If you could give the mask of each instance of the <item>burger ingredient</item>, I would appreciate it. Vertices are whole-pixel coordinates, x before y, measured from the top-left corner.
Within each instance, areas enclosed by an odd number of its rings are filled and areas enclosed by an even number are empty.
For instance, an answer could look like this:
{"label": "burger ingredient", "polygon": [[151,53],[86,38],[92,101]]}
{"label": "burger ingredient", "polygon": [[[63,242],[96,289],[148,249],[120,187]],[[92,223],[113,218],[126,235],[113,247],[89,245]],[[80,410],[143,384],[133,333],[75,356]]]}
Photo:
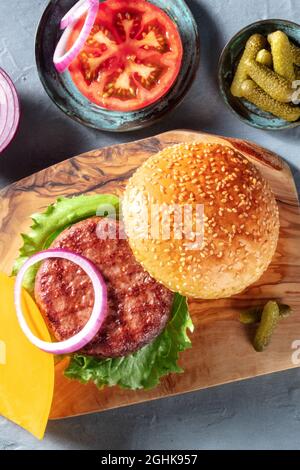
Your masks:
{"label": "burger ingredient", "polygon": [[[80,7],[85,6],[87,11],[87,14],[83,21],[83,23],[79,33],[76,39],[68,49],[67,42],[72,31],[72,25],[67,26],[56,48],[53,59],[57,71],[61,73],[64,72],[78,55],[82,49],[93,27],[97,14],[99,6],[99,0],[87,0],[83,5],[79,5]],[[71,19],[73,15],[68,16],[63,18],[61,25],[63,30],[65,24],[72,21]],[[76,19],[76,13],[74,17]],[[76,8],[75,4],[74,8]]]}
{"label": "burger ingredient", "polygon": [[276,31],[268,35],[268,41],[271,46],[274,67],[274,71],[281,76],[287,80],[291,81],[295,80],[295,74],[293,56],[290,43],[288,37],[284,32],[280,31]]}
{"label": "burger ingredient", "polygon": [[261,49],[258,54],[257,53],[256,60],[257,62],[270,68],[272,68],[273,64],[273,60],[271,52],[265,49]]}
{"label": "burger ingredient", "polygon": [[[62,19],[60,24],[60,28],[65,30],[68,26],[73,24],[77,21],[78,21],[80,17],[86,13],[91,6],[91,4],[90,0],[79,0],[67,13]],[[99,0],[96,1],[99,3]]]}
{"label": "burger ingredient", "polygon": [[[101,272],[106,282],[108,294],[108,307],[107,316],[99,332],[82,352],[88,355],[100,357],[122,357],[134,352],[155,339],[163,330],[169,319],[173,301],[173,294],[167,289],[153,279],[134,258],[123,229],[122,223],[108,218],[93,217],[73,225],[60,234],[51,246],[54,249],[70,251],[86,258]],[[90,316],[94,299],[94,289],[87,275],[73,263],[58,259],[49,259],[43,263],[37,274],[35,286],[35,298],[56,339],[62,341],[69,338],[82,329],[85,323]]]}
{"label": "burger ingredient", "polygon": [[231,92],[235,97],[243,98],[256,106],[260,109],[286,121],[291,122],[299,121],[300,115],[300,108],[297,101],[297,83],[295,80],[299,78],[296,68],[297,64],[300,64],[300,49],[295,46],[284,32],[280,31],[276,31],[268,35],[268,41],[271,47],[271,51],[266,48],[261,48],[254,57],[253,53],[259,41],[262,42],[266,39],[260,35],[252,35],[246,44],[243,56],[239,64],[231,86]]}
{"label": "burger ingredient", "polygon": [[[259,279],[271,262],[277,246],[279,231],[279,219],[278,208],[273,192],[259,170],[246,158],[247,150],[241,154],[223,140],[224,144],[220,143],[220,138],[207,138],[200,135],[198,142],[181,144],[167,148],[149,158],[136,172],[130,180],[125,191],[122,208],[130,245],[136,258],[152,276],[173,291],[192,298],[213,299],[229,297],[240,292]],[[149,229],[148,219],[157,207],[159,207],[156,233]],[[189,213],[183,213],[187,206]]]}
{"label": "burger ingredient", "polygon": [[[49,248],[54,239],[65,229],[71,225],[81,220],[97,215],[108,215],[110,212],[117,213],[119,208],[119,200],[117,196],[99,194],[97,195],[84,195],[71,198],[59,198],[56,203],[49,206],[44,213],[37,213],[32,216],[33,224],[28,234],[22,234],[24,243],[20,251],[20,255],[14,265],[13,271],[13,275],[17,275],[19,271],[27,259],[34,254]],[[23,285],[30,293],[33,293],[36,274],[39,266],[29,268],[24,278]]]}
{"label": "burger ingredient", "polygon": [[20,115],[20,111],[19,102],[16,90],[11,80],[5,72],[0,68],[0,153],[5,149],[12,140],[16,132],[19,123]]}
{"label": "burger ingredient", "polygon": [[259,108],[264,111],[269,112],[278,117],[287,121],[292,122],[297,121],[300,117],[300,108],[289,104],[280,102],[272,98],[265,92],[252,80],[248,79],[243,82],[241,88],[242,96],[250,102],[254,104]]}
{"label": "burger ingredient", "polygon": [[[241,313],[239,319],[241,323],[246,324],[252,324],[259,323],[261,320],[263,311],[263,307],[261,306],[257,306],[259,307],[253,307],[242,312]],[[292,314],[292,310],[291,307],[285,304],[278,303],[279,313],[280,319],[283,319],[288,317]]]}
{"label": "burger ingredient", "polygon": [[[24,263],[17,276],[15,286],[15,304],[18,321],[23,332],[30,342],[43,351],[54,354],[66,354],[75,352],[81,349],[91,341],[100,330],[106,318],[107,312],[107,289],[101,274],[95,266],[87,259],[82,256],[66,250],[58,249],[53,250],[49,250],[35,254]],[[24,316],[21,300],[22,284],[24,276],[28,268],[49,258],[53,258],[67,260],[83,270],[90,279],[93,289],[94,305],[89,318],[85,325],[80,332],[65,340],[59,343],[45,342],[33,334]]]}
{"label": "burger ingredient", "polygon": [[[43,438],[49,415],[53,396],[54,384],[54,365],[53,356],[45,353],[35,347],[24,335],[17,320],[14,303],[14,294],[15,280],[0,272],[0,415],[12,421],[27,430],[39,439]],[[23,289],[22,294],[22,308],[25,316],[33,332],[45,341],[50,342],[51,340],[48,330],[36,305],[29,294]]]}
{"label": "burger ingredient", "polygon": [[262,35],[258,34],[253,34],[248,40],[246,44],[245,49],[236,71],[231,87],[231,93],[237,97],[241,97],[241,86],[244,81],[248,78],[248,73],[246,65],[247,60],[255,60],[256,57],[260,50],[264,47],[266,43],[266,39]]}
{"label": "burger ingredient", "polygon": [[72,359],[68,368],[65,373],[68,378],[80,380],[85,383],[92,381],[100,388],[105,385],[112,386],[118,385],[123,388],[135,390],[140,389],[150,389],[156,387],[159,383],[161,377],[171,373],[179,373],[183,372],[182,368],[178,366],[179,353],[191,347],[191,342],[187,334],[187,330],[193,331],[193,325],[188,312],[188,307],[186,299],[178,294],[175,294],[170,321],[161,335],[152,342],[135,353],[123,358],[103,359],[98,359],[81,355],[75,355]]}
{"label": "burger ingredient", "polygon": [[[175,23],[165,12],[148,1],[142,0],[107,0],[100,4],[97,17],[89,36],[82,48],[80,53],[70,65],[70,73],[74,83],[81,93],[90,101],[109,110],[127,112],[137,110],[148,106],[157,101],[168,92],[174,83],[179,73],[182,60],[183,48],[179,32]],[[74,26],[68,42],[68,48],[72,48],[78,37],[83,26],[84,18],[81,18]]]}
{"label": "burger ingredient", "polygon": [[277,325],[280,318],[280,313],[278,305],[275,301],[269,301],[266,305],[263,310],[261,321],[255,336],[254,341],[254,347],[257,352],[261,352],[265,350],[270,343],[274,331]]}
{"label": "burger ingredient", "polygon": [[248,60],[245,65],[248,72],[249,77],[252,78],[259,87],[268,94],[274,99],[284,103],[291,101],[294,90],[291,83],[287,80],[271,70],[267,67],[258,63],[254,60]]}

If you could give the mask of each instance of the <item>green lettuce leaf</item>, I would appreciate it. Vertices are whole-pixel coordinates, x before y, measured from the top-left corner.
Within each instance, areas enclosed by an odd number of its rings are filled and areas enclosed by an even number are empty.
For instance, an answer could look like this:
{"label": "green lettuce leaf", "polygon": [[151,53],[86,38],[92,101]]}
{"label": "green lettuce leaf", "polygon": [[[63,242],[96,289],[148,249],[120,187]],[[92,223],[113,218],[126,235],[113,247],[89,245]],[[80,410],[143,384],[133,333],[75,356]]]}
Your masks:
{"label": "green lettuce leaf", "polygon": [[106,385],[111,386],[117,385],[123,388],[135,390],[140,389],[150,389],[156,387],[159,383],[161,377],[170,373],[180,373],[184,371],[178,366],[179,353],[191,347],[191,342],[187,334],[187,330],[193,331],[193,324],[188,311],[187,299],[178,294],[175,294],[172,312],[172,317],[169,323],[165,329],[155,341],[141,349],[137,352],[126,357],[110,359],[98,359],[81,355],[74,355],[65,373],[66,376],[71,379],[76,379],[84,383],[93,382],[100,388]]}
{"label": "green lettuce leaf", "polygon": [[[104,215],[114,209],[117,213],[119,209],[119,197],[112,195],[101,195],[84,195],[71,198],[59,198],[54,204],[50,205],[44,213],[37,213],[32,216],[33,224],[28,234],[21,234],[24,243],[20,251],[20,255],[14,265],[12,275],[17,275],[19,271],[27,259],[38,252],[47,249],[59,234],[71,225],[80,221],[96,215]],[[24,279],[24,286],[31,294],[34,290],[34,284],[37,271],[39,266],[37,265],[28,270]]]}

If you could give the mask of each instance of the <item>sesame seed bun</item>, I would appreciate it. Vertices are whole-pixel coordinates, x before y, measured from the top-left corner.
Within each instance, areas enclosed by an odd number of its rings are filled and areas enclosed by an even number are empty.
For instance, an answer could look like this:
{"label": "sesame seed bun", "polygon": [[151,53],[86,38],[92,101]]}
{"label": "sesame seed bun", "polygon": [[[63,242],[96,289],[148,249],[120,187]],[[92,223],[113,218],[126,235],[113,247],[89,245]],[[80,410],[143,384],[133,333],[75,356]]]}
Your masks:
{"label": "sesame seed bun", "polygon": [[[130,245],[136,258],[151,275],[171,290],[193,298],[212,299],[229,297],[239,293],[258,280],[270,264],[276,249],[279,235],[279,217],[277,203],[269,186],[257,168],[243,156],[231,148],[217,143],[197,143],[193,144],[182,144],[168,148],[150,158],[141,166],[130,180],[125,192],[123,203],[123,214]],[[189,205],[193,208],[192,223],[192,230],[186,230],[179,240],[175,215],[170,215],[170,232],[168,237],[163,236],[160,228],[158,237],[157,228],[166,222],[166,215],[173,205],[181,206]],[[203,243],[200,242],[200,232],[196,220],[196,205],[203,205],[204,213],[202,227]],[[163,209],[159,215],[154,216],[153,204],[163,205]],[[155,223],[150,225],[151,217]]]}

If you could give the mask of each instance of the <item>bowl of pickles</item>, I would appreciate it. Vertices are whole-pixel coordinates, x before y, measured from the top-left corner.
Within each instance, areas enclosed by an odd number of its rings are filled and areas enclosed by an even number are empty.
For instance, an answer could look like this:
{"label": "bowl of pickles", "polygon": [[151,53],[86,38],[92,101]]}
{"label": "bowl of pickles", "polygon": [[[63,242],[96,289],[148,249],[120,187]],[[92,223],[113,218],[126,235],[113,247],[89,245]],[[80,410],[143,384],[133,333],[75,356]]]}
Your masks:
{"label": "bowl of pickles", "polygon": [[257,128],[268,130],[279,130],[294,127],[300,125],[300,25],[289,21],[272,19],[254,23],[246,27],[235,35],[225,47],[221,55],[219,66],[219,84],[221,93],[228,107],[243,121]]}

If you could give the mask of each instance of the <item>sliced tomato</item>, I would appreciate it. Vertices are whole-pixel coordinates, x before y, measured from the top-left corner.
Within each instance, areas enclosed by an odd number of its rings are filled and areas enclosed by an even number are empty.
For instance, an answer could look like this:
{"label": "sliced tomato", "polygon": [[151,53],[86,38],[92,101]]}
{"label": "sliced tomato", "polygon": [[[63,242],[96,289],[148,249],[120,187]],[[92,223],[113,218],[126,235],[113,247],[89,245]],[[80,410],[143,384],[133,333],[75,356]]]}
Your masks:
{"label": "sliced tomato", "polygon": [[[145,107],[157,101],[167,93],[174,83],[179,73],[182,60],[183,50],[180,34],[175,24],[167,14],[157,7],[145,0],[107,0],[99,5],[99,11],[95,23],[82,51],[69,67],[73,81],[82,94],[91,101],[102,107],[117,111],[134,111]],[[70,48],[76,40],[84,24],[84,16],[76,24],[70,37],[67,47]]]}

